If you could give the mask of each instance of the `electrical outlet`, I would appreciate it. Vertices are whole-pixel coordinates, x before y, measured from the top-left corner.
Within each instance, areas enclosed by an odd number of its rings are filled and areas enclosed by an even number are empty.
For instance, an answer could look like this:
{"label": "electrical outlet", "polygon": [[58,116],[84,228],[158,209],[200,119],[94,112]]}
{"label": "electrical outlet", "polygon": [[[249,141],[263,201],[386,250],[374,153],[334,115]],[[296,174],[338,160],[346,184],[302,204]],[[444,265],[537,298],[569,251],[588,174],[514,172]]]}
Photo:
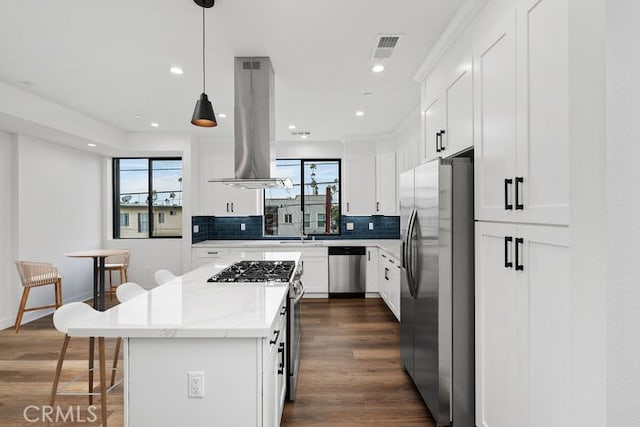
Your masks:
{"label": "electrical outlet", "polygon": [[354,223],[352,222],[347,222],[346,225],[346,230],[350,231],[354,230]]}
{"label": "electrical outlet", "polygon": [[373,222],[369,222],[368,229],[370,230],[374,230],[374,224]]}
{"label": "electrical outlet", "polygon": [[194,225],[193,228],[193,233],[198,233],[199,231],[199,225]]}
{"label": "electrical outlet", "polygon": [[245,223],[241,223],[240,226],[241,231],[245,231],[246,230],[246,226]]}
{"label": "electrical outlet", "polygon": [[204,397],[204,371],[189,371],[188,374],[188,397]]}

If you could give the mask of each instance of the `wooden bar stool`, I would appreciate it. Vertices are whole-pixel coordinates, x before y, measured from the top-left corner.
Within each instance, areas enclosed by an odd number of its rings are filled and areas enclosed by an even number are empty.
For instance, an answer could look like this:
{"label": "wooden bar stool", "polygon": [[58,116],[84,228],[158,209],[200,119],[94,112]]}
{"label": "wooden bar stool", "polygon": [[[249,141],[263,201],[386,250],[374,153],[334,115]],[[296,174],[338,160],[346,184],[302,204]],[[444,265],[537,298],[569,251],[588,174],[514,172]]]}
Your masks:
{"label": "wooden bar stool", "polygon": [[[127,249],[127,252],[123,254],[114,255],[106,257],[105,262],[105,271],[108,271],[109,275],[109,289],[110,299],[113,300],[113,294],[118,286],[123,283],[128,282],[128,269],[131,255],[131,251]],[[114,286],[112,276],[112,272],[115,271],[119,272],[119,283]]]}
{"label": "wooden bar stool", "polygon": [[[61,285],[62,281],[57,270],[53,265],[49,263],[26,261],[15,261],[23,288],[23,292],[16,319],[15,326],[15,333],[19,332],[23,316],[25,312],[50,308],[59,308],[62,304],[62,292]],[[55,291],[55,304],[49,305],[27,308],[26,305],[31,288],[45,285],[54,285]]]}
{"label": "wooden bar stool", "polygon": [[70,339],[68,332],[70,326],[84,321],[101,313],[84,303],[80,302],[74,302],[64,305],[57,309],[53,316],[53,323],[57,330],[65,334],[64,340],[57,364],[56,371],[52,387],[50,402],[50,406],[54,406],[55,400],[57,395],[76,395],[80,394],[89,396],[89,405],[93,404],[93,395],[100,395],[102,425],[107,427],[107,392],[106,379],[104,337],[98,337],[99,376],[100,380],[100,389],[99,393],[94,393],[93,381],[94,359],[94,351],[95,337],[90,337],[89,360],[89,381],[87,393],[69,392],[58,392],[58,388],[63,364]]}

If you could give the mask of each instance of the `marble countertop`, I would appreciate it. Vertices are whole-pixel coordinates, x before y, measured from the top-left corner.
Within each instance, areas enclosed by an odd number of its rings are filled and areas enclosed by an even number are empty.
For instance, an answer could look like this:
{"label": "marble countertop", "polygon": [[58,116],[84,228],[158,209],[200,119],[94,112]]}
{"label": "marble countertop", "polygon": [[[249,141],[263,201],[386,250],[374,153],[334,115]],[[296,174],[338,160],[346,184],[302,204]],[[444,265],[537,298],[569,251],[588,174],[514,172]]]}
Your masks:
{"label": "marble countertop", "polygon": [[208,278],[230,265],[243,259],[286,260],[300,261],[300,252],[276,252],[264,251],[260,253],[237,253],[203,266],[102,313],[98,313],[92,318],[77,325],[72,325],[69,329],[69,336],[140,337],[160,338],[175,337],[266,337],[272,334],[272,327],[276,322],[282,308],[281,302],[288,291],[288,284],[220,284],[207,282]]}

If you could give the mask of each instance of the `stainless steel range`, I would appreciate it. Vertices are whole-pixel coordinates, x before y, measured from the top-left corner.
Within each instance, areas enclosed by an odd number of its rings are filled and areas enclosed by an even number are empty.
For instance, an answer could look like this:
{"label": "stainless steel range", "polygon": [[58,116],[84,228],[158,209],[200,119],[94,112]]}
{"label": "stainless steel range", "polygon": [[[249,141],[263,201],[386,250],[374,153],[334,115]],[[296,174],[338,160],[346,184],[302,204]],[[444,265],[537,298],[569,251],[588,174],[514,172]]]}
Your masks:
{"label": "stainless steel range", "polygon": [[224,283],[237,283],[238,285],[256,283],[274,284],[281,283],[289,283],[289,292],[287,300],[287,336],[286,340],[287,352],[286,368],[287,376],[287,399],[291,401],[295,400],[297,379],[299,367],[301,334],[300,329],[301,312],[300,307],[300,301],[304,293],[304,286],[301,279],[303,272],[303,262],[296,270],[294,261],[283,261],[245,260],[231,265],[210,278],[207,282]]}

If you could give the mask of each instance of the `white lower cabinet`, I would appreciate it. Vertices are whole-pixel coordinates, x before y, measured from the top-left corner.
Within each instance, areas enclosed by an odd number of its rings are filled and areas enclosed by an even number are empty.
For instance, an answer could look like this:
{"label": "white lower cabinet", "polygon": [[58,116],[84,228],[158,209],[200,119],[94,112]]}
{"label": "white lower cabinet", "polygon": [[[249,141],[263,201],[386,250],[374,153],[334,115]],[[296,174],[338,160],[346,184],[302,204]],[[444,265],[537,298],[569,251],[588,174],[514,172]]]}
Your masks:
{"label": "white lower cabinet", "polygon": [[569,228],[534,225],[477,222],[476,227],[476,425],[486,427],[511,427],[564,426],[571,425],[569,390],[570,299],[569,278]]}
{"label": "white lower cabinet", "polygon": [[192,248],[192,263],[191,268],[194,269],[206,264],[213,262],[226,256],[229,254],[230,248],[209,247],[211,248]]}
{"label": "white lower cabinet", "polygon": [[[269,337],[205,338],[170,337],[162,338],[127,338],[125,347],[127,392],[129,397],[125,408],[126,426],[201,426],[208,425],[274,427],[279,426],[284,406],[286,390],[286,314],[284,310],[275,322]],[[204,377],[203,397],[188,397],[188,373],[193,371],[200,372]],[[287,293],[281,303],[285,309]]]}
{"label": "white lower cabinet", "polygon": [[326,297],[328,294],[328,249],[325,247],[317,247],[313,248],[297,248],[294,250],[300,250],[302,255],[303,269],[302,279],[305,289],[305,295],[308,297]]}
{"label": "white lower cabinet", "polygon": [[366,286],[365,284],[366,293],[379,293],[379,273],[378,269],[379,261],[379,249],[376,247],[367,247],[366,250]]}
{"label": "white lower cabinet", "polygon": [[398,320],[400,320],[400,264],[398,259],[394,257],[384,250],[380,250],[379,265],[378,263],[379,273],[378,277],[379,283],[379,293],[389,308]]}

